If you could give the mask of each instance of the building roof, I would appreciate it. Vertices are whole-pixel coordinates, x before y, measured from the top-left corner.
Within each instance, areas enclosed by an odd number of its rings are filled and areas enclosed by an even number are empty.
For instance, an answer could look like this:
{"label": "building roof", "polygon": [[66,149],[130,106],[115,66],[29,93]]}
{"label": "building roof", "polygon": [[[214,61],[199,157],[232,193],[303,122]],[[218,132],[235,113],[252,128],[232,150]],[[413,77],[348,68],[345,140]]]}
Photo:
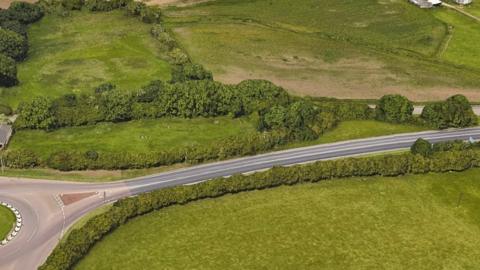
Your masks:
{"label": "building roof", "polygon": [[0,124],[0,144],[4,144],[5,145],[8,141],[10,137],[12,134],[12,127],[9,125],[4,124]]}

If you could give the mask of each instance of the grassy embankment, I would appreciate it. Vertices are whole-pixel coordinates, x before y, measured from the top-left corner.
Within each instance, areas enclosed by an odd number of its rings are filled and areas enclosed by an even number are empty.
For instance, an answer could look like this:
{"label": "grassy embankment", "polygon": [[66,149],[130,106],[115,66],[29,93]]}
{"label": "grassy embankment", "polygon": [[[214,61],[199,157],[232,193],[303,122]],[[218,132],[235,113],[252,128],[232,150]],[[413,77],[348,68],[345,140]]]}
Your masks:
{"label": "grassy embankment", "polygon": [[15,222],[15,216],[10,209],[0,205],[0,241],[4,239],[11,230]]}
{"label": "grassy embankment", "polygon": [[69,93],[91,93],[96,86],[107,81],[115,84],[122,89],[136,89],[152,80],[159,79],[165,80],[170,78],[170,68],[168,63],[163,60],[164,56],[160,44],[150,36],[150,25],[142,23],[138,19],[124,16],[122,11],[92,13],[86,12],[74,12],[68,17],[46,16],[39,22],[32,25],[28,30],[30,46],[29,55],[26,61],[18,65],[18,75],[21,85],[11,88],[0,88],[0,103],[16,107],[19,102],[30,99],[35,96],[45,96],[56,97]]}
{"label": "grassy embankment", "polygon": [[[480,100],[480,71],[478,67],[478,42],[480,31],[469,22],[465,22],[461,14],[452,14],[447,10],[422,10],[406,1],[378,1],[374,0],[342,1],[329,0],[320,2],[311,0],[289,1],[254,0],[250,1],[214,1],[194,6],[167,9],[166,20],[178,38],[194,60],[212,70],[217,79],[228,82],[235,82],[247,78],[267,78],[299,94],[351,98],[377,98],[384,94],[395,92],[403,94],[414,100],[437,100],[461,92],[474,100]],[[447,23],[456,27],[452,39],[447,33]],[[448,46],[444,46],[448,39]]]}
{"label": "grassy embankment", "polygon": [[[244,135],[250,132],[256,132],[252,123],[245,119],[232,120],[227,118],[218,118],[214,119],[196,119],[190,120],[170,119],[135,121],[118,124],[102,124],[93,126],[66,128],[51,132],[27,130],[17,131],[8,149],[29,149],[42,156],[47,156],[53,152],[61,150],[81,150],[86,151],[92,149],[106,151],[131,151],[140,152],[152,149],[159,150],[190,145],[211,144],[220,139],[235,135]],[[287,145],[281,148],[301,147],[309,145],[400,133],[422,131],[421,127],[405,125],[397,125],[374,121],[345,121],[333,130],[322,135],[318,140]],[[24,170],[6,169],[0,176],[12,176],[63,180],[86,181],[112,181],[161,172],[167,170],[184,167],[188,164],[180,164],[174,166],[139,170],[111,171],[61,172],[48,169],[32,169]]]}
{"label": "grassy embankment", "polygon": [[140,269],[145,267],[159,269],[278,269],[442,269],[473,269],[480,265],[480,197],[479,168],[465,172],[408,176],[394,178],[376,177],[331,181],[243,193],[171,207],[134,219],[104,238],[75,269]]}

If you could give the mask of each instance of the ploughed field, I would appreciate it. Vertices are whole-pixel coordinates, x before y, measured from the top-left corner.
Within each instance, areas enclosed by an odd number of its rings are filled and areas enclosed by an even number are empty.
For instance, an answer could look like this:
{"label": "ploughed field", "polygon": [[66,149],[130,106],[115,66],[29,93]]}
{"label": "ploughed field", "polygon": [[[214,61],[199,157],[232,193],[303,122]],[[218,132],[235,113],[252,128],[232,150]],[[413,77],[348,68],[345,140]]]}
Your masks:
{"label": "ploughed field", "polygon": [[28,31],[30,47],[27,59],[23,62],[18,64],[18,76],[20,83],[17,87],[9,88],[0,88],[0,103],[16,107],[21,101],[28,100],[35,96],[45,96],[56,97],[69,93],[92,93],[93,89],[100,84],[107,82],[111,82],[121,89],[136,89],[156,79],[166,80],[170,78],[170,66],[166,61],[162,60],[164,53],[159,43],[150,36],[150,25],[142,23],[138,19],[125,16],[123,11],[101,12],[95,13],[85,12],[72,12],[70,16],[63,17],[52,15],[47,15],[40,21],[30,26]]}
{"label": "ploughed field", "polygon": [[[348,98],[377,98],[385,94],[395,92],[403,94],[414,100],[437,100],[460,92],[475,100],[480,100],[480,77],[479,58],[480,24],[458,13],[442,8],[431,10],[423,10],[403,0],[384,1],[380,0],[324,0],[294,0],[251,0],[247,1],[231,0],[226,1],[210,1],[193,6],[173,7],[166,9],[166,20],[181,43],[186,48],[193,60],[203,64],[213,71],[215,77],[221,81],[234,83],[247,78],[266,78],[299,94]],[[477,11],[480,4],[476,3],[468,9]]]}
{"label": "ploughed field", "polygon": [[323,269],[476,269],[480,263],[480,197],[479,168],[460,173],[431,174],[391,178],[379,177],[346,179],[249,192],[170,207],[133,219],[107,236],[93,248],[74,269]]}
{"label": "ploughed field", "polygon": [[13,226],[15,222],[15,217],[11,210],[5,207],[0,205],[0,241],[2,241],[12,229]]}

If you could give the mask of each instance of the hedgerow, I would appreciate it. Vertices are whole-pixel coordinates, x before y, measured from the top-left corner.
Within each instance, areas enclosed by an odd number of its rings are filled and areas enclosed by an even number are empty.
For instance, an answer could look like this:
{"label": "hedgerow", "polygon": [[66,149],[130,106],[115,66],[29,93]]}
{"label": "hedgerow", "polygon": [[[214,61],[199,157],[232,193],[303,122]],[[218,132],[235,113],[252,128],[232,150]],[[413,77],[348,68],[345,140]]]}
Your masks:
{"label": "hedgerow", "polygon": [[420,155],[407,154],[358,158],[352,158],[330,161],[323,161],[301,166],[289,167],[276,167],[268,171],[247,176],[237,175],[227,179],[219,178],[191,186],[180,186],[162,189],[134,197],[119,200],[106,212],[92,218],[83,226],[72,231],[65,240],[54,249],[40,270],[62,270],[69,269],[85,256],[92,246],[106,235],[132,218],[173,205],[186,203],[206,198],[213,198],[228,194],[232,194],[246,191],[266,189],[283,185],[292,185],[304,183],[312,183],[330,179],[339,178],[382,175],[380,176],[397,176],[407,174],[421,174],[431,172],[438,172],[461,171],[474,167],[480,167],[480,152],[473,150],[465,151],[439,152],[428,158]]}

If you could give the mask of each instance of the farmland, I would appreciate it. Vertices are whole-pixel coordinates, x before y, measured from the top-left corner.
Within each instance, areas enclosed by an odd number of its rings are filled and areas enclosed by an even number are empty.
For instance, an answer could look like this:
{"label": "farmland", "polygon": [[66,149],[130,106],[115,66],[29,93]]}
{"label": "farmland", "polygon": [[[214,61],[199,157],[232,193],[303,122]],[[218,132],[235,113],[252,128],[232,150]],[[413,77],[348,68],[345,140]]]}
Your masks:
{"label": "farmland", "polygon": [[119,89],[136,89],[152,80],[161,79],[166,80],[170,78],[170,68],[167,62],[162,60],[164,56],[160,44],[149,35],[150,26],[132,18],[124,16],[122,11],[115,11],[107,13],[91,13],[85,12],[73,12],[69,17],[64,17],[49,15],[29,28],[30,51],[27,60],[18,66],[18,75],[21,85],[11,88],[0,88],[0,99],[2,104],[8,104],[15,107],[22,101],[28,100],[35,96],[45,96],[56,97],[69,93],[92,93],[94,87],[106,82],[115,83]]}
{"label": "farmland", "polygon": [[[478,89],[480,81],[477,59],[478,51],[477,40],[480,35],[475,29],[478,24],[457,13],[445,9],[435,10],[422,10],[404,1],[381,1],[371,0],[349,1],[322,1],[305,0],[293,2],[285,0],[276,1],[255,0],[251,1],[214,1],[192,6],[167,8],[167,22],[193,59],[211,69],[218,80],[234,83],[246,78],[265,78],[281,85],[300,95],[333,96],[343,98],[377,98],[386,93],[397,92],[417,101],[441,99],[455,93],[462,93],[475,100],[480,100]],[[448,31],[454,27],[453,35]]]}
{"label": "farmland", "polygon": [[474,268],[480,264],[480,216],[477,210],[480,203],[480,186],[477,180],[480,170],[476,169],[460,173],[431,174],[391,178],[377,177],[332,181],[244,193],[200,201],[181,206],[174,206],[134,219],[107,236],[92,249],[85,259],[74,269],[140,269],[145,267],[160,269],[252,269],[271,268],[294,269],[373,269],[398,269],[402,268],[421,269],[443,268],[462,269]]}

